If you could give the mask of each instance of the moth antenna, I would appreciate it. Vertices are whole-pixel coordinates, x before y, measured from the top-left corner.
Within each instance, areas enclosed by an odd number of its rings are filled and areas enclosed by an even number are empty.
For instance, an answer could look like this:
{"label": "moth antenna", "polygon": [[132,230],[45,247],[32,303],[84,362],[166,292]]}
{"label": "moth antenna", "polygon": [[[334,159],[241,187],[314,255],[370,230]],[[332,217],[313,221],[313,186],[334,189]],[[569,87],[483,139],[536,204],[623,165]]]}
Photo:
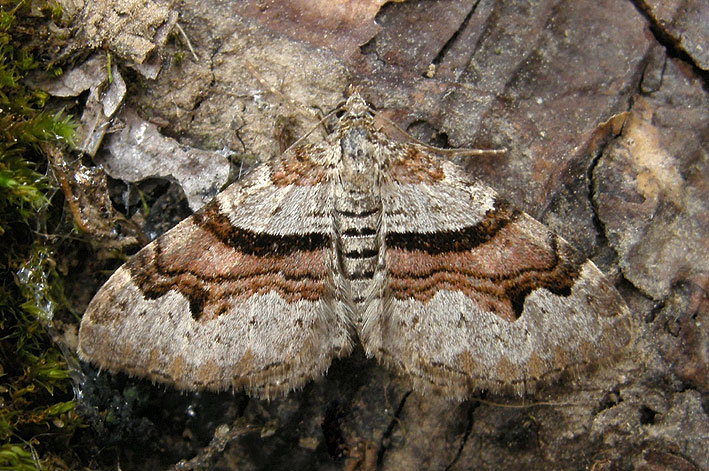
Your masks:
{"label": "moth antenna", "polygon": [[507,152],[507,148],[495,149],[445,149],[429,145],[415,138],[399,126],[393,121],[386,117],[378,113],[377,116],[392,126],[415,143],[433,152],[445,155],[470,156],[491,155],[501,155]]}
{"label": "moth antenna", "polygon": [[285,150],[281,153],[283,154],[292,148],[296,147],[302,142],[320,126],[328,119],[338,111],[339,111],[340,107],[337,107],[326,115],[321,119],[309,130],[305,134],[299,138]]}

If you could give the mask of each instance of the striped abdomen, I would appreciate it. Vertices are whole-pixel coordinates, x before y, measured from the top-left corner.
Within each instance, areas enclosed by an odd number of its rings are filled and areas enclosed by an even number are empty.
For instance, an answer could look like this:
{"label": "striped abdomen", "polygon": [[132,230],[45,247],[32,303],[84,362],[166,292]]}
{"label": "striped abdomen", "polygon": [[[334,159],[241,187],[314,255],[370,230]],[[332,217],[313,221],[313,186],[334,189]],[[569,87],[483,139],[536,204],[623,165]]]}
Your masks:
{"label": "striped abdomen", "polygon": [[380,198],[375,194],[369,193],[358,198],[343,198],[336,200],[334,214],[337,242],[337,257],[340,273],[349,285],[350,302],[354,304],[354,308],[362,308],[372,288],[372,282],[378,267],[382,245],[379,229],[381,225],[382,207]]}

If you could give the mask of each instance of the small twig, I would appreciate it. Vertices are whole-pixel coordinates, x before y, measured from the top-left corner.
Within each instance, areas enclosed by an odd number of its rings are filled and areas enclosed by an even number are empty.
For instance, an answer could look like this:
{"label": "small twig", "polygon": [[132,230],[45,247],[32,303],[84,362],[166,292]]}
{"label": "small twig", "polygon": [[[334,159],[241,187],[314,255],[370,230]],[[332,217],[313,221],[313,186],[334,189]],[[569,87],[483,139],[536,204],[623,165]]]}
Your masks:
{"label": "small twig", "polygon": [[177,29],[183,37],[186,43],[188,48],[196,61],[199,62],[199,58],[194,50],[188,37],[184,31],[179,24],[180,23],[176,23],[175,25]]}
{"label": "small twig", "polygon": [[212,460],[225,449],[230,442],[241,436],[254,431],[258,429],[258,427],[251,425],[240,426],[236,425],[232,428],[225,424],[218,426],[211,441],[207,446],[200,450],[196,457],[189,460],[182,460],[174,465],[170,471],[194,471],[212,469]]}
{"label": "small twig", "polygon": [[501,403],[479,398],[474,398],[470,400],[479,402],[485,404],[497,407],[515,409],[524,409],[539,406],[555,406],[559,407],[576,406],[582,406],[585,405],[581,403],[565,402],[560,402],[544,401],[534,402],[526,404],[511,404]]}
{"label": "small twig", "polygon": [[113,83],[112,71],[111,58],[112,57],[110,52],[106,50],[106,63],[107,79],[109,84]]}

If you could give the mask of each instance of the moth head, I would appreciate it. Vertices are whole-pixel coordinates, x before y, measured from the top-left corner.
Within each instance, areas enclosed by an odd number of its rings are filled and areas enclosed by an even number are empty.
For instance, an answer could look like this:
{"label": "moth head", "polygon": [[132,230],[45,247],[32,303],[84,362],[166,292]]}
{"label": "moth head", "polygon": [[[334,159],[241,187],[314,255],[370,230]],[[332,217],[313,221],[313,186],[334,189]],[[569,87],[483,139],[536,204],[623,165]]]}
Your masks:
{"label": "moth head", "polygon": [[354,89],[343,106],[339,107],[343,113],[340,119],[342,123],[358,122],[361,123],[363,122],[372,123],[374,119],[374,111],[361,96],[358,90]]}
{"label": "moth head", "polygon": [[354,117],[363,117],[369,115],[370,117],[372,113],[371,109],[364,99],[361,96],[358,91],[355,91],[347,100],[343,107],[345,114]]}

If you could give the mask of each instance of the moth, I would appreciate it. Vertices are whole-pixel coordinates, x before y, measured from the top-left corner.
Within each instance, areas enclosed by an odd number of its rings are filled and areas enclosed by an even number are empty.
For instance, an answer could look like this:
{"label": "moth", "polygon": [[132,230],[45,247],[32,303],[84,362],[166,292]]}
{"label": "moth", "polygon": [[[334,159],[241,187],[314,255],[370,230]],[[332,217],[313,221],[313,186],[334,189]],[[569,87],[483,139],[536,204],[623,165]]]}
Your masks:
{"label": "moth", "polygon": [[394,142],[375,125],[374,112],[357,92],[348,97],[334,131],[318,144],[297,144],[228,187],[205,206],[141,250],[111,276],[90,302],[80,326],[79,356],[110,371],[120,371],[190,390],[240,390],[266,399],[300,387],[326,371],[334,358],[348,355],[358,340],[368,356],[410,378],[416,389],[461,401],[478,389],[523,394],[565,372],[614,355],[630,343],[633,336],[629,310],[620,295],[598,268],[547,227],[507,203],[492,189],[471,177],[460,167],[417,144]]}

